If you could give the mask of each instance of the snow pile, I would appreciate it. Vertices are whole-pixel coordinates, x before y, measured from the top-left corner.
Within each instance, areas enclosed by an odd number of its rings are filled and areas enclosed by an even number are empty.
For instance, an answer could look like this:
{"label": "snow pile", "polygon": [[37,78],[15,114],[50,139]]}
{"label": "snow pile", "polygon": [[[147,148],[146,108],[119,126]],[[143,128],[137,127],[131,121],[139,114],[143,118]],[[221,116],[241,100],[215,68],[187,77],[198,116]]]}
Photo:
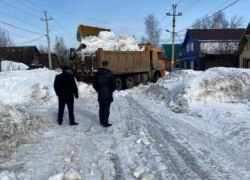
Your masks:
{"label": "snow pile", "polygon": [[118,40],[117,45],[117,46],[116,50],[125,51],[140,51],[140,49],[134,37],[133,37],[126,35],[121,35]]}
{"label": "snow pile", "polygon": [[40,84],[35,84],[30,88],[32,89],[31,100],[31,101],[41,104],[42,104],[49,102],[52,98],[53,100],[52,93],[50,93],[50,91],[51,87],[50,89],[48,86]]}
{"label": "snow pile", "polygon": [[185,97],[188,102],[199,101],[203,101],[208,102],[213,101],[231,103],[236,103],[243,102],[249,93],[245,90],[250,86],[250,70],[231,68],[212,68],[199,75],[194,77],[189,80],[185,88],[185,92],[186,96]]}
{"label": "snow pile", "polygon": [[89,85],[83,82],[77,82],[78,86],[78,91],[80,96],[83,97],[88,95],[92,93],[95,93],[95,91],[91,84]]}
{"label": "snow pile", "polygon": [[85,52],[89,53],[93,53],[99,48],[103,48],[105,50],[112,50],[116,49],[116,44],[115,37],[114,33],[110,32],[104,32],[104,31],[99,33],[98,37],[96,36],[90,36],[86,37],[81,40],[81,43],[86,45],[86,48],[83,50],[82,50],[85,54]]}
{"label": "snow pile", "polygon": [[29,116],[26,112],[27,107],[17,106],[8,106],[0,105],[0,157],[6,157],[8,156],[15,151],[18,145],[23,143],[26,142],[25,138],[29,133],[32,129],[32,131],[37,131],[43,126],[45,126],[43,122],[39,119],[39,120],[34,117]]}
{"label": "snow pile", "polygon": [[[14,152],[18,145],[23,143],[29,132],[35,132],[42,127],[46,127],[53,123],[53,117],[48,117],[49,121],[46,118],[47,114],[51,116],[48,112],[44,112],[42,107],[40,110],[42,114],[44,121],[30,116],[25,108],[29,109],[31,105],[38,106],[44,105],[47,106],[53,104],[57,104],[57,97],[54,91],[53,86],[54,80],[58,72],[52,71],[45,68],[43,69],[26,70],[16,71],[12,71],[0,72],[0,83],[1,87],[0,92],[0,156],[7,156]],[[86,95],[94,91],[92,87],[86,84],[81,82],[78,87],[80,96]]]}
{"label": "snow pile", "polygon": [[1,76],[0,81],[0,87],[1,85],[0,94],[0,102],[4,103],[5,104],[21,104],[28,103],[32,101],[40,99],[39,101],[42,99],[46,101],[47,100],[52,98],[56,99],[55,93],[53,89],[53,83],[57,72],[53,71],[51,71],[45,68],[45,69],[24,70],[16,71],[1,72],[0,75]]}
{"label": "snow pile", "polygon": [[6,61],[1,61],[1,69],[2,73],[4,71],[10,71],[21,70],[25,70],[30,68],[26,65],[22,63],[19,63],[11,61],[5,60]]}
{"label": "snow pile", "polygon": [[7,156],[14,152],[18,145],[23,143],[29,132],[38,131],[41,127],[46,126],[47,128],[48,123],[44,123],[41,119],[38,119],[34,117],[30,117],[26,109],[33,104],[44,104],[53,102],[57,101],[53,88],[53,84],[56,72],[45,69],[36,69],[34,70],[8,71],[0,73],[0,83],[1,87],[0,92],[0,103],[1,101],[0,110],[0,156]]}
{"label": "snow pile", "polygon": [[178,71],[163,78],[156,84],[152,84],[147,88],[143,91],[149,96],[155,99],[165,100],[167,106],[171,108],[174,112],[187,112],[192,104],[199,102],[209,103],[213,102],[238,103],[242,102],[249,101],[250,77],[250,69],[223,68],[212,68],[202,72],[197,72],[190,70],[182,71]]}
{"label": "snow pile", "polygon": [[82,37],[81,43],[86,45],[86,48],[82,50],[82,53],[94,53],[98,48],[102,48],[105,50],[112,50],[131,51],[140,51],[140,49],[137,43],[136,42],[135,38],[127,35],[121,35],[117,41],[113,32],[103,31],[101,31],[98,36],[90,36],[83,38]]}

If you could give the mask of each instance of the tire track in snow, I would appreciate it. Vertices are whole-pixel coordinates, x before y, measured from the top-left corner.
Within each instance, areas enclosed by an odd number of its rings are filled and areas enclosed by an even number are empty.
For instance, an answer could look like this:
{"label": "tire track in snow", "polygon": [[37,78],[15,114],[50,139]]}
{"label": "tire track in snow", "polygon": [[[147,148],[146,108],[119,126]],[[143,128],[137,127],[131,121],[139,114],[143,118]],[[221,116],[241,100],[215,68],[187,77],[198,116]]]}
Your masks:
{"label": "tire track in snow", "polygon": [[[117,125],[120,126],[121,130],[125,133],[123,137],[133,137],[137,138],[133,141],[140,140],[144,135],[145,130],[146,132],[146,127],[147,123],[145,120],[140,117],[137,116],[137,112],[136,111],[141,107],[136,107],[131,104],[135,103],[130,99],[126,97],[116,97],[115,103],[116,102],[118,102],[118,104],[113,106],[114,113],[117,118],[121,120]],[[140,148],[139,152],[135,152],[135,151],[132,153],[136,153],[136,157],[126,157],[132,159],[130,163],[133,163],[131,164],[127,164],[127,166],[132,165],[132,167],[134,162],[135,163],[137,167],[141,167],[145,168],[146,171],[148,171],[145,175],[148,173],[153,175],[155,179],[163,180],[167,179],[160,173],[162,173],[159,169],[159,163],[151,162],[152,156],[155,156],[154,154],[152,155],[151,153],[146,146],[140,143],[132,142],[131,142],[136,148]],[[133,151],[133,148],[129,147],[123,147],[121,152],[117,154],[122,157],[120,159],[124,161],[123,159],[127,155],[131,156],[131,151]],[[124,166],[127,162],[123,162],[123,167],[126,177],[130,179],[134,179],[135,178],[127,175],[128,174],[133,172],[128,172],[128,167]]]}
{"label": "tire track in snow", "polygon": [[[185,122],[179,122],[171,118],[171,119],[166,115],[159,114],[149,111],[151,107],[147,107],[146,104],[141,104],[137,101],[130,97],[131,101],[132,109],[136,107],[136,111],[134,111],[135,116],[141,117],[141,119],[149,120],[147,127],[149,133],[151,137],[153,137],[157,144],[162,144],[162,146],[155,146],[155,147],[165,161],[171,163],[167,165],[170,166],[170,171],[174,171],[178,179],[236,179],[240,177],[244,179],[235,169],[227,169],[228,164],[226,162],[233,164],[235,162],[230,162],[230,158],[227,159],[228,153],[233,156],[234,152],[230,152],[230,149],[221,147],[222,141],[216,138],[189,125],[185,124]],[[204,155],[198,155],[202,151],[195,149],[196,144],[194,144],[194,148],[189,142],[183,140],[187,138],[184,136],[188,134],[197,141],[195,142],[199,143],[203,150]],[[165,119],[166,123],[162,124],[162,119]],[[180,128],[178,128],[178,124]],[[226,149],[226,153],[224,152]],[[246,175],[245,179],[247,179]]]}

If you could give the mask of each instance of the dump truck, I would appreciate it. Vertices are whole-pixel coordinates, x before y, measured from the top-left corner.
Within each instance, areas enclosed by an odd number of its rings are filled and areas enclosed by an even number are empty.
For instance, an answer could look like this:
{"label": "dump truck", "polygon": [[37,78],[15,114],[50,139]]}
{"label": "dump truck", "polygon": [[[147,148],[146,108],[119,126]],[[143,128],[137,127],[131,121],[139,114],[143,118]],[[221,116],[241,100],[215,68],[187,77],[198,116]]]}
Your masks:
{"label": "dump truck", "polygon": [[[91,54],[84,54],[79,53],[81,49],[86,48],[85,44],[81,44],[77,49],[71,49],[70,52],[71,65],[74,72],[78,80],[85,81],[83,82],[91,83],[93,79],[94,74],[101,66],[101,62],[106,59],[109,63],[108,68],[114,73],[116,80],[116,89],[119,90],[129,88],[131,88],[137,84],[150,81],[155,82],[161,77],[165,75],[165,57],[162,49],[157,48],[153,48],[150,43],[147,43],[144,48],[146,50],[140,51],[131,51],[109,50],[105,50],[99,47],[96,52]],[[79,40],[79,36],[84,37],[91,34],[96,33],[104,30],[103,28],[91,27],[86,28],[82,26],[78,28],[78,42]]]}

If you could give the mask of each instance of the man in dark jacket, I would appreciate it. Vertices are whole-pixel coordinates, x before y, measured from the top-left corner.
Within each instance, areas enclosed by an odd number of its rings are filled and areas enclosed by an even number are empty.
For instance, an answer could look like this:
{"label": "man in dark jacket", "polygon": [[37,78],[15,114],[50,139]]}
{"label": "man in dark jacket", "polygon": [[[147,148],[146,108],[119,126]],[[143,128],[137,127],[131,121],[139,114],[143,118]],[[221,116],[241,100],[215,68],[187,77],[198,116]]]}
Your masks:
{"label": "man in dark jacket", "polygon": [[58,98],[59,103],[58,116],[58,124],[61,125],[63,121],[63,116],[64,112],[65,104],[67,104],[68,110],[69,115],[70,125],[79,125],[77,124],[79,123],[75,122],[74,111],[74,96],[77,100],[78,96],[78,90],[75,79],[71,72],[71,71],[68,66],[63,66],[62,68],[63,72],[55,77],[54,85],[54,89]]}
{"label": "man in dark jacket", "polygon": [[115,79],[114,75],[108,68],[108,61],[104,60],[103,62],[102,60],[102,68],[100,68],[94,76],[93,86],[95,90],[96,90],[98,94],[99,110],[99,114],[100,124],[104,127],[108,127],[113,125],[111,124],[109,124],[108,117],[109,119],[110,110],[110,106],[113,100],[113,93],[115,89],[116,85],[115,84]]}

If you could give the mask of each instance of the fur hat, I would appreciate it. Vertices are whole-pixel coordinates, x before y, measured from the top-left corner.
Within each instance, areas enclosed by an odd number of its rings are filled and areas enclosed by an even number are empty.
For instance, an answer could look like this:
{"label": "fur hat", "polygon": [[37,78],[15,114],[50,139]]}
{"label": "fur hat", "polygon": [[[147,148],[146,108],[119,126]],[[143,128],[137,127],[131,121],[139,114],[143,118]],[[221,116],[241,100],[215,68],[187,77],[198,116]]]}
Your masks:
{"label": "fur hat", "polygon": [[68,67],[70,66],[63,66],[62,69],[64,71],[71,69]]}
{"label": "fur hat", "polygon": [[107,65],[108,67],[109,62],[107,60],[103,60],[102,62],[102,66],[106,67]]}

